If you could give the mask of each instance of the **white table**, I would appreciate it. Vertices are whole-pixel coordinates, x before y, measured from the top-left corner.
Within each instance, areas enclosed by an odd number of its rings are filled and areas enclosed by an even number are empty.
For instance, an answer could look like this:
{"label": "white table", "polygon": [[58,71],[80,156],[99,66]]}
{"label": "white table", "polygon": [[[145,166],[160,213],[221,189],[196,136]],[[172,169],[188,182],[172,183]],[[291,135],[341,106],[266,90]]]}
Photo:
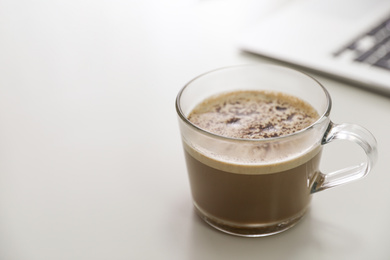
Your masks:
{"label": "white table", "polygon": [[[297,226],[279,235],[254,239],[240,238],[215,231],[201,221],[193,211],[174,104],[176,94],[185,83],[199,74],[218,67],[247,63],[264,62],[262,58],[240,52],[236,45],[237,36],[241,29],[263,11],[263,1],[217,0],[195,0],[137,1],[133,0],[49,1],[0,0],[0,260],[167,259],[371,259],[390,259],[390,173],[390,102],[389,98],[320,76],[315,75],[329,90],[333,99],[332,118],[334,122],[353,122],[370,129],[379,142],[379,160],[371,174],[364,179],[347,185],[315,194],[308,215]],[[359,148],[342,142],[326,146],[323,162],[325,170],[339,167],[361,156]]]}

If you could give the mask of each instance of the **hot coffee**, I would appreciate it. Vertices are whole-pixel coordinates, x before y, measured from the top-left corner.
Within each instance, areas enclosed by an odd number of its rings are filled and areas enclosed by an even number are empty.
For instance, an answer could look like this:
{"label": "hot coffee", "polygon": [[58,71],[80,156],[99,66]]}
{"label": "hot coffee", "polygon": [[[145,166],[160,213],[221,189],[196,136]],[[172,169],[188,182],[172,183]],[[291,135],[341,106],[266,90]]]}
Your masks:
{"label": "hot coffee", "polygon": [[[219,158],[218,154],[202,151],[184,142],[185,154],[195,207],[201,216],[211,224],[228,232],[250,235],[252,233],[275,233],[286,228],[280,223],[284,222],[290,224],[299,220],[305,212],[310,201],[310,190],[312,175],[318,172],[321,148],[317,146],[309,151],[299,152],[288,160],[280,157],[280,149],[289,149],[289,147],[272,146],[268,144],[264,147],[260,146],[250,149],[246,147],[231,147],[230,157]],[[291,134],[306,128],[315,122],[319,116],[314,108],[302,100],[292,96],[276,92],[254,91],[236,91],[207,99],[193,109],[188,118],[192,123],[209,132],[226,137],[244,139],[267,139]],[[234,157],[246,152],[246,162],[236,162]]]}
{"label": "hot coffee", "polygon": [[[227,233],[249,237],[257,237],[279,233],[293,226],[303,216],[309,205],[312,194],[362,178],[370,171],[377,158],[376,139],[367,129],[354,124],[335,124],[330,120],[331,99],[327,90],[316,80],[310,76],[289,68],[267,64],[258,64],[222,68],[198,76],[181,89],[176,100],[176,107],[195,209],[204,220],[216,228]],[[366,154],[366,158],[356,165],[326,173],[320,171],[319,166],[322,148],[334,140],[347,140],[359,145]]]}
{"label": "hot coffee", "polygon": [[197,105],[188,117],[191,122],[201,128],[213,133],[226,137],[252,139],[275,137],[290,134],[303,129],[309,126],[317,120],[319,116],[316,110],[309,104],[298,98],[293,96],[278,92],[260,91],[237,91],[219,95],[205,100],[200,104]]}

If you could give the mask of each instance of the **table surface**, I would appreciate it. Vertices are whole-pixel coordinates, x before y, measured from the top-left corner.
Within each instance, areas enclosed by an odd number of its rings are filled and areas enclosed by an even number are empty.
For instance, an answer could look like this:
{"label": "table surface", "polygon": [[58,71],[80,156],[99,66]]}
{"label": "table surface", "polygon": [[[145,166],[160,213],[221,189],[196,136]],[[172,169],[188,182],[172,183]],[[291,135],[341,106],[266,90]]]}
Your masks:
{"label": "table surface", "polygon": [[[333,99],[332,120],[337,123],[347,122],[359,124],[369,129],[378,140],[379,158],[371,173],[362,180],[315,194],[308,214],[297,226],[281,234],[262,238],[242,238],[224,234],[209,227],[196,216],[193,210],[174,104],[178,90],[192,78],[204,72],[223,66],[272,61],[240,51],[236,43],[242,29],[275,6],[260,0],[196,0],[136,1],[130,0],[45,1],[1,0],[0,7],[0,260],[89,259],[326,259],[390,259],[390,177],[389,173],[390,137],[390,101],[388,97],[314,74],[328,89]],[[339,142],[326,146],[322,166],[325,171],[340,167],[362,156],[359,148],[349,143]]]}

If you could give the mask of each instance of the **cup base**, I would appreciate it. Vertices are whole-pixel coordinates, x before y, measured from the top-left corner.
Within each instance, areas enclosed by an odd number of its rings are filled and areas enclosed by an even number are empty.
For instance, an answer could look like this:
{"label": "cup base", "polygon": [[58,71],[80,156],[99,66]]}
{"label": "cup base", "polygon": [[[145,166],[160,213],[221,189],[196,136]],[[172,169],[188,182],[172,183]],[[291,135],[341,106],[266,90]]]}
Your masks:
{"label": "cup base", "polygon": [[194,207],[197,214],[208,224],[218,230],[228,234],[237,236],[246,237],[261,237],[268,236],[280,233],[289,229],[299,222],[302,219],[306,212],[306,208],[298,214],[290,218],[280,222],[276,222],[267,224],[261,224],[241,225],[229,223],[219,220],[214,219],[216,218],[211,217],[202,210],[195,204]]}

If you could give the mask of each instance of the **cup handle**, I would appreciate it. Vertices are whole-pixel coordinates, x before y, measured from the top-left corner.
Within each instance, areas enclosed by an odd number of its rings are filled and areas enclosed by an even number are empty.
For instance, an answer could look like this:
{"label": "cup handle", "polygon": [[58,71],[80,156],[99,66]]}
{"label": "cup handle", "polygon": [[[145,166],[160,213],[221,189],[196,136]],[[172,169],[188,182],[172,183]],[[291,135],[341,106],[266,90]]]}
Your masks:
{"label": "cup handle", "polygon": [[317,175],[312,183],[311,193],[313,193],[327,189],[359,179],[368,174],[377,159],[377,143],[375,137],[366,129],[360,126],[352,124],[335,124],[331,122],[330,123],[322,141],[322,145],[327,144],[335,140],[346,140],[351,141],[361,146],[365,152],[367,157],[365,162],[329,173],[320,173]]}

